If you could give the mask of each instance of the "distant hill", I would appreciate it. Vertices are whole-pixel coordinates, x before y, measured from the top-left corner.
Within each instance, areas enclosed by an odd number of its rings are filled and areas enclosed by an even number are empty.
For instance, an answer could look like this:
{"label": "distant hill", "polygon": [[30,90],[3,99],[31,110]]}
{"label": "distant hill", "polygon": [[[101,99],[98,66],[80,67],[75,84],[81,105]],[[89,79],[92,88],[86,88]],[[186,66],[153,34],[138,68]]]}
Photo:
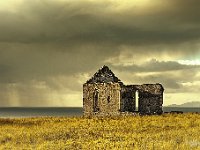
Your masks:
{"label": "distant hill", "polygon": [[194,102],[189,102],[178,105],[176,104],[169,105],[166,107],[200,107],[200,102],[198,101],[192,101]]}

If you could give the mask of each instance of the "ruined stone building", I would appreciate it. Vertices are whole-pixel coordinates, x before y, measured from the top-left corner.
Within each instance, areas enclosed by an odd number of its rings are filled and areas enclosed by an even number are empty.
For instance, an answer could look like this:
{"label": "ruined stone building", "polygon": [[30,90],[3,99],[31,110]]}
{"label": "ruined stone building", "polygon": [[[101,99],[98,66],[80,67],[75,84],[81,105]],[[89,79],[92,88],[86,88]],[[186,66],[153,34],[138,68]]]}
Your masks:
{"label": "ruined stone building", "polygon": [[[107,66],[103,66],[99,71],[95,73],[93,77],[86,82],[83,86],[83,103],[84,115],[95,115],[93,114],[102,115],[118,115],[124,112],[138,112],[141,114],[162,114],[163,95],[164,89],[162,85],[157,83],[155,84],[130,85],[124,85],[114,74]],[[136,110],[136,102],[138,105],[138,110]]]}

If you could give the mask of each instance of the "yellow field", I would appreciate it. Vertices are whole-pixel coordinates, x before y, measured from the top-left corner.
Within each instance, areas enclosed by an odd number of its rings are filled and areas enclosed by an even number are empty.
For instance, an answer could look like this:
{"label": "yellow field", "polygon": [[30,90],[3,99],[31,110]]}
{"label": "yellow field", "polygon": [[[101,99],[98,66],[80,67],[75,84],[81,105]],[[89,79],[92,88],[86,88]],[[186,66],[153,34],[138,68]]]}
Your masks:
{"label": "yellow field", "polygon": [[161,116],[123,116],[115,118],[107,117],[109,118],[84,118],[82,117],[70,118],[59,117],[15,119],[0,119],[0,149],[43,149],[70,149],[124,149],[159,150],[165,149],[168,150],[194,150],[200,150],[200,114],[165,114]]}

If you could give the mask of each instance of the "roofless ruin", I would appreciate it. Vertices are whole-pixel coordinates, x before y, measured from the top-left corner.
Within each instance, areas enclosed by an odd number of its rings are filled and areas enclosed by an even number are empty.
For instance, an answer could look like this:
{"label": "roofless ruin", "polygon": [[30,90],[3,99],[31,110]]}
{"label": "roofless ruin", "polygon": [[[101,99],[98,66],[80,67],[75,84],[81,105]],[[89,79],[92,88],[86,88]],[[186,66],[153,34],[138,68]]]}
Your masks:
{"label": "roofless ruin", "polygon": [[[84,115],[118,115],[123,112],[138,112],[141,114],[162,114],[163,112],[162,108],[163,100],[163,95],[164,89],[162,85],[157,83],[155,84],[130,85],[124,85],[114,74],[107,66],[104,66],[96,72],[93,77],[86,82],[83,86],[83,103]],[[138,104],[138,110],[136,111],[136,100]]]}

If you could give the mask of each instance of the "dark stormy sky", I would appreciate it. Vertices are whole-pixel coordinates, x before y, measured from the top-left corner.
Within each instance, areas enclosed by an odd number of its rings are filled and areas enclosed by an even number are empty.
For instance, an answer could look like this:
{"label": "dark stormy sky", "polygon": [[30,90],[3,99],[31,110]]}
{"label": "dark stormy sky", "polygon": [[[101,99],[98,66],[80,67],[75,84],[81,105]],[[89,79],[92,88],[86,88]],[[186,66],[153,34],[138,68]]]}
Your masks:
{"label": "dark stormy sky", "polygon": [[0,106],[82,106],[82,84],[87,80],[103,65],[108,65],[115,74],[126,84],[157,83],[162,83],[165,88],[164,106],[175,103],[178,104],[191,101],[200,101],[200,19],[199,15],[200,7],[200,0],[194,0],[102,0],[0,0],[0,7]]}

